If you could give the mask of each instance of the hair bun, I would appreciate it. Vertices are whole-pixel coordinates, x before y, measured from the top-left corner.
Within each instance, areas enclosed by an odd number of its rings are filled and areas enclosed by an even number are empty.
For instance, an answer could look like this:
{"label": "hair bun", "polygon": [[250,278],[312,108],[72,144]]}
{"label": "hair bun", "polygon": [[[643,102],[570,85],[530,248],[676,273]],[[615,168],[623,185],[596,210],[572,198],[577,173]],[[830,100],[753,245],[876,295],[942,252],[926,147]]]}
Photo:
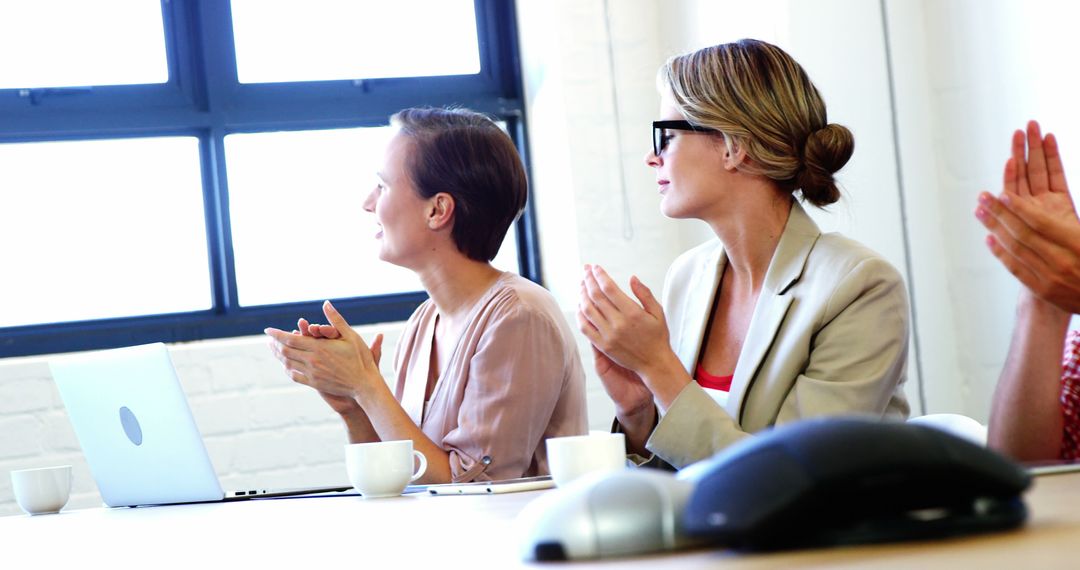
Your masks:
{"label": "hair bun", "polygon": [[842,125],[831,123],[813,132],[807,138],[803,152],[803,163],[796,178],[796,182],[806,200],[819,207],[834,203],[839,199],[840,194],[832,175],[839,170],[849,161],[854,149],[854,141],[852,133]]}

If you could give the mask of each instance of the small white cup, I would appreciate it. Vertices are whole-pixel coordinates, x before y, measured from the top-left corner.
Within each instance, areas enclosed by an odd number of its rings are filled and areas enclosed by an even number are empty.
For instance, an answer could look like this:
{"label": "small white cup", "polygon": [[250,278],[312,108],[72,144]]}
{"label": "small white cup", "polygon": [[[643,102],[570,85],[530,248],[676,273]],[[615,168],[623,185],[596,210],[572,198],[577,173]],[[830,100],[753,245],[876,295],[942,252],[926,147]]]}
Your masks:
{"label": "small white cup", "polygon": [[68,502],[70,495],[72,479],[71,475],[72,469],[70,465],[11,471],[13,491],[16,501],[23,510],[30,515],[34,515],[58,513]]}
{"label": "small white cup", "polygon": [[574,480],[589,473],[620,470],[626,468],[625,436],[621,433],[594,432],[588,435],[559,437],[547,439],[546,444],[548,464],[553,479],[558,487],[562,487]]}
{"label": "small white cup", "polygon": [[[421,452],[413,450],[413,443],[410,439],[392,441],[350,444],[346,445],[346,465],[350,481],[365,499],[400,496],[408,484],[424,474],[427,464],[426,458]],[[414,471],[414,456],[419,462],[418,468]]]}

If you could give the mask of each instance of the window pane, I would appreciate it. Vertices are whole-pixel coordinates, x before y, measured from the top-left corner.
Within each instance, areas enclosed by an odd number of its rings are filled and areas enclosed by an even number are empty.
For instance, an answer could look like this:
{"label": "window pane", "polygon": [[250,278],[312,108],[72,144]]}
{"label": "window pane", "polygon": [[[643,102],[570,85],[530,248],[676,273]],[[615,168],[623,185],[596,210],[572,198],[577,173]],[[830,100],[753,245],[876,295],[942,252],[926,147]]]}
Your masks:
{"label": "window pane", "polygon": [[[373,215],[362,210],[362,204],[375,182],[374,174],[381,165],[384,146],[391,132],[389,127],[228,135],[225,146],[228,168],[231,221],[238,293],[241,305],[245,306],[363,296],[421,290],[421,284],[413,272],[378,260],[377,226]],[[496,260],[497,268],[517,271],[516,243],[510,234]]]}
{"label": "window pane", "polygon": [[0,60],[0,88],[21,88],[162,83],[169,81],[160,2],[152,0],[34,0],[5,2],[0,7]]}
{"label": "window pane", "polygon": [[10,144],[0,144],[0,242],[5,245],[0,254],[6,269],[0,305],[0,327],[18,325],[203,310],[212,306],[197,139],[190,137],[115,140]]}
{"label": "window pane", "polygon": [[231,0],[239,82],[250,83],[476,74],[480,72],[479,55],[473,0]]}

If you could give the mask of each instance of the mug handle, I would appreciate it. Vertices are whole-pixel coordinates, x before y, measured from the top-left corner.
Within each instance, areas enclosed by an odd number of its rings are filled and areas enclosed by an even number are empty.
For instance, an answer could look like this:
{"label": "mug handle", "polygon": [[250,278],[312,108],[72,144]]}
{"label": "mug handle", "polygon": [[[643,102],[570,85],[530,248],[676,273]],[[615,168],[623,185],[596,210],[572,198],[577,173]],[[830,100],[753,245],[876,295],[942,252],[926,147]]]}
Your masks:
{"label": "mug handle", "polygon": [[419,461],[419,467],[409,480],[410,482],[414,481],[423,475],[426,470],[427,464],[426,458],[423,453],[417,450],[413,450],[413,454]]}

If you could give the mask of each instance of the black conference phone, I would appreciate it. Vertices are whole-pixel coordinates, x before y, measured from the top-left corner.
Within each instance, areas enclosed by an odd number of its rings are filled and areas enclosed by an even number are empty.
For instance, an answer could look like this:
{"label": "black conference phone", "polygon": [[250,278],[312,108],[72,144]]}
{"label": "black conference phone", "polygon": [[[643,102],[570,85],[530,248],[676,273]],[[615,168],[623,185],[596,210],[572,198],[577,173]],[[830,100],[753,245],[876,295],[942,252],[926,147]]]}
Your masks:
{"label": "black conference phone", "polygon": [[934,538],[1014,528],[1024,523],[1027,513],[1020,494],[1031,485],[1031,477],[1022,467],[997,453],[934,428],[903,423],[857,418],[822,418],[786,424],[740,442],[682,474],[696,483],[683,516],[684,532],[714,544],[745,550],[768,550]]}

